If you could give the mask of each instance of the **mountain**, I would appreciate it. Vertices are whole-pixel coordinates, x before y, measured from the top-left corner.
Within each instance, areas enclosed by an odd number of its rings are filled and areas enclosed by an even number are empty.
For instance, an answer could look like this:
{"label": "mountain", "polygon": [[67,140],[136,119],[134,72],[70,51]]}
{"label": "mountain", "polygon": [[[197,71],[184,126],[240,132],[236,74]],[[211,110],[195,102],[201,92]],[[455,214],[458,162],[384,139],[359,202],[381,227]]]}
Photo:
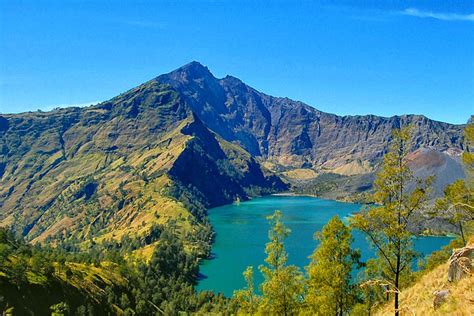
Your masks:
{"label": "mountain", "polygon": [[246,85],[238,79],[230,76],[220,79],[215,78],[207,68],[194,61],[170,73],[159,76],[108,101],[85,108],[68,108],[45,112],[31,112],[19,114],[4,114],[0,116],[0,224],[11,227],[34,242],[67,240],[80,243],[89,240],[119,239],[124,236],[145,234],[154,223],[162,224],[171,220],[179,222],[183,232],[198,235],[205,222],[205,212],[207,208],[258,195],[287,190],[288,186],[274,172],[290,181],[295,181],[289,175],[317,175],[331,171],[346,176],[361,175],[362,190],[366,189],[388,146],[393,128],[414,125],[414,150],[426,148],[434,152],[456,156],[462,151],[462,126],[434,121],[420,115],[406,115],[387,118],[372,116],[339,116],[319,111],[304,103],[266,95]]}
{"label": "mountain", "polygon": [[166,85],[151,81],[94,107],[62,109],[46,113],[27,113],[15,115],[3,115],[1,119],[0,140],[1,183],[0,188],[0,218],[2,225],[9,225],[32,241],[52,241],[65,239],[81,241],[93,238],[120,238],[125,235],[142,235],[155,223],[163,223],[172,219],[181,221],[185,231],[196,221],[202,221],[207,208],[257,195],[286,189],[286,185],[278,178],[267,173],[249,153],[210,131],[193,112],[181,95]]}
{"label": "mountain", "polygon": [[[445,186],[456,179],[464,177],[463,167],[459,157],[463,149],[462,136],[464,125],[455,125],[431,120],[421,115],[404,115],[387,118],[372,115],[358,116],[340,116],[320,111],[306,104],[286,98],[273,97],[260,92],[245,84],[235,77],[227,76],[221,79],[215,78],[209,70],[198,62],[192,62],[172,72],[158,77],[152,81],[168,84],[181,93],[193,109],[206,125],[227,140],[237,144],[244,148],[271,170],[277,173],[295,186],[297,192],[317,195],[325,198],[350,199],[371,188],[371,184],[390,142],[392,129],[413,125],[413,150],[436,153],[448,161],[448,165],[444,164],[432,165],[429,171],[436,176],[433,197],[440,196]],[[412,163],[415,176],[428,177],[427,171],[419,170],[421,165]],[[424,154],[416,157],[425,163]],[[326,173],[333,173],[340,176],[327,176]]]}
{"label": "mountain", "polygon": [[428,147],[440,151],[445,151],[451,148],[462,149],[462,131],[464,126],[434,121],[420,115],[405,115],[386,118],[372,115],[360,116],[340,116],[322,112],[301,102],[269,96],[248,86],[238,79],[230,76],[220,79],[215,78],[207,68],[195,61],[170,73],[158,77],[152,81],[168,84],[181,93],[194,111],[206,125],[227,140],[239,144],[254,156],[282,166],[299,167],[308,167],[326,170],[333,170],[357,161],[368,170],[378,164],[386,151],[392,129],[411,125],[415,126],[413,133],[414,149]]}

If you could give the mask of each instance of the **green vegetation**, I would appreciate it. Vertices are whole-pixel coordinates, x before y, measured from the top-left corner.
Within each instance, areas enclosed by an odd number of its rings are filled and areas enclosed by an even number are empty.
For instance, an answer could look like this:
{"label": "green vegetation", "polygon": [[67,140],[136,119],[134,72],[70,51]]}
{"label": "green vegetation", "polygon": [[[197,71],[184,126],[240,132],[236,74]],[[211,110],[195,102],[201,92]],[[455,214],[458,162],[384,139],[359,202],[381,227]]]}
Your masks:
{"label": "green vegetation", "polygon": [[[281,221],[281,215],[278,211],[270,218],[271,226],[269,234],[270,241],[266,247],[268,267],[260,268],[265,279],[261,286],[261,296],[255,293],[253,281],[253,270],[250,266],[244,273],[247,288],[235,292],[233,300],[234,307],[241,313],[273,313],[285,315],[304,314],[369,315],[385,301],[393,300],[393,312],[397,315],[404,309],[399,297],[404,290],[447,261],[453,248],[464,245],[466,237],[462,235],[448,246],[430,255],[421,264],[422,270],[415,273],[410,270],[417,255],[412,246],[413,234],[407,229],[408,224],[416,220],[415,213],[424,207],[427,201],[431,177],[423,181],[414,179],[408,166],[406,157],[410,150],[410,129],[394,130],[392,143],[389,153],[385,155],[384,162],[375,182],[375,192],[372,198],[378,203],[356,215],[351,221],[351,226],[363,232],[378,251],[378,257],[363,264],[359,261],[359,253],[351,248],[352,237],[350,231],[338,218],[333,218],[316,237],[321,242],[311,257],[311,262],[307,269],[307,275],[303,275],[296,267],[286,266],[287,256],[284,246],[284,240],[290,232]],[[443,202],[451,205],[460,199],[465,211],[473,208],[472,189],[469,178],[460,190],[447,190]],[[365,265],[364,273],[352,280],[353,271]],[[465,161],[471,158],[469,154],[464,156]],[[472,223],[472,218],[464,218],[467,222]],[[437,204],[442,208],[441,201]]]}
{"label": "green vegetation", "polygon": [[100,242],[105,239],[120,240],[122,236],[140,237],[155,224],[165,225],[170,220],[179,221],[181,234],[192,234],[206,225],[206,209],[231,202],[238,198],[244,200],[253,195],[270,193],[287,188],[279,178],[266,175],[257,161],[245,150],[224,140],[209,130],[184,102],[181,95],[168,85],[151,81],[98,105],[81,109],[77,108],[61,109],[46,113],[27,113],[6,116],[8,128],[0,130],[0,208],[0,226],[9,226],[29,241],[50,244],[65,242],[86,249],[89,241]]}
{"label": "green vegetation", "polygon": [[399,293],[409,280],[411,265],[416,255],[412,243],[412,235],[407,228],[410,223],[414,221],[416,212],[420,210],[426,202],[430,179],[428,179],[423,183],[418,183],[415,189],[409,189],[409,184],[413,179],[411,172],[407,165],[406,157],[410,150],[409,144],[410,129],[394,130],[391,150],[385,156],[381,172],[377,176],[375,183],[375,200],[380,206],[372,207],[354,216],[352,225],[366,234],[371,242],[377,250],[377,259],[381,267],[381,277],[388,285],[388,290],[394,294],[394,303],[395,315],[399,315]]}
{"label": "green vegetation", "polygon": [[465,245],[463,239],[459,237],[452,240],[448,245],[444,247],[439,250],[432,253],[425,258],[419,261],[419,265],[421,269],[421,274],[431,271],[440,265],[446,263],[452,254],[454,249],[460,248]]}
{"label": "green vegetation", "polygon": [[444,191],[445,196],[442,198],[436,201],[436,207],[437,211],[436,214],[443,217],[459,229],[464,245],[467,243],[466,228],[466,224],[474,220],[474,209],[471,202],[474,201],[474,190],[470,189],[464,180],[456,180],[455,182],[447,186]]}
{"label": "green vegetation", "polygon": [[[198,268],[198,255],[184,250],[184,245],[173,229],[162,227],[153,229],[156,235],[159,230],[159,240],[150,261],[131,264],[123,257],[118,246],[109,241],[94,246],[101,251],[84,253],[29,245],[15,238],[11,232],[0,228],[0,247],[3,259],[0,263],[0,311],[13,310],[14,315],[32,312],[40,314],[71,315],[104,314],[147,315],[155,314],[176,315],[181,312],[234,314],[325,315],[329,314],[344,315],[366,315],[371,313],[376,305],[385,301],[386,288],[375,282],[382,272],[384,267],[379,260],[371,260],[367,264],[362,278],[351,279],[354,269],[360,268],[359,253],[351,248],[352,239],[350,229],[337,217],[332,218],[321,232],[314,235],[321,242],[313,254],[305,275],[297,267],[286,264],[288,257],[283,242],[290,232],[281,221],[281,212],[276,212],[269,218],[271,225],[266,252],[265,264],[259,268],[266,278],[260,286],[261,294],[256,293],[253,277],[253,268],[249,267],[244,273],[247,287],[235,292],[231,300],[210,292],[196,293],[194,289]],[[420,278],[438,264],[446,261],[447,247],[429,257],[424,271],[412,275],[413,281]],[[137,241],[123,240],[126,250]]]}
{"label": "green vegetation", "polygon": [[357,301],[357,289],[351,281],[353,269],[361,266],[359,260],[361,254],[357,251],[351,249],[352,238],[350,230],[338,217],[333,217],[322,230],[314,235],[320,241],[320,245],[311,256],[311,261],[308,267],[307,295],[305,299],[306,307],[315,314],[322,315],[343,315],[349,313],[352,307]]}
{"label": "green vegetation", "polygon": [[[268,265],[260,269],[264,277],[264,281],[260,286],[260,295],[255,289],[253,267],[248,267],[243,273],[246,283],[246,287],[234,292],[233,298],[227,306],[227,312],[245,315],[251,314],[266,315],[270,314],[281,315],[372,315],[381,306],[390,301],[390,295],[394,292],[391,283],[386,281],[387,274],[391,272],[381,258],[373,259],[365,263],[359,261],[360,255],[358,251],[351,248],[352,239],[350,229],[337,217],[332,218],[320,233],[316,233],[316,237],[320,240],[320,244],[315,250],[311,258],[311,262],[307,269],[307,274],[302,274],[297,267],[286,265],[288,257],[284,249],[284,239],[288,236],[289,232],[282,222],[280,212],[276,211],[274,215],[269,218],[271,225],[269,232],[269,242],[266,247],[266,252],[268,256],[265,260]],[[405,279],[403,285],[399,290],[399,294],[403,294],[406,287],[413,286],[427,274],[441,266],[445,266],[453,248],[463,244],[459,238],[454,240],[450,245],[428,256],[420,271],[412,273],[408,268],[403,275]],[[353,279],[354,270],[364,267],[363,273]]]}
{"label": "green vegetation", "polygon": [[243,276],[246,282],[246,288],[238,290],[233,293],[233,300],[235,305],[237,306],[240,313],[253,315],[257,312],[260,304],[260,297],[255,294],[254,273],[253,267],[249,266],[243,273]]}
{"label": "green vegetation", "polygon": [[[138,313],[147,315],[162,311],[170,312],[208,310],[216,309],[223,297],[209,293],[195,293],[192,285],[196,284],[198,260],[209,255],[213,233],[206,217],[206,209],[238,199],[246,199],[253,195],[269,193],[286,188],[280,179],[264,173],[258,162],[244,150],[220,138],[208,129],[192,112],[177,92],[168,85],[152,81],[98,105],[86,108],[59,109],[48,113],[28,113],[6,116],[6,128],[0,130],[0,227],[11,227],[15,235],[14,242],[25,246],[11,248],[8,241],[1,245],[1,311],[12,305],[18,314],[34,311],[41,314],[88,312],[93,309],[96,314]],[[52,268],[39,268],[37,262],[50,262]],[[38,301],[26,299],[29,295],[38,297]]]}
{"label": "green vegetation", "polygon": [[[437,215],[442,216],[459,228],[459,229],[464,245],[467,243],[467,234],[466,229],[470,230],[472,227],[468,226],[474,219],[474,153],[467,151],[463,153],[463,160],[468,176],[467,180],[458,180],[446,187],[444,193],[444,197],[436,201],[436,206],[438,211]],[[474,123],[470,123],[465,130],[465,142],[467,148],[474,148]]]}
{"label": "green vegetation", "polygon": [[264,276],[264,280],[261,286],[262,296],[259,309],[262,313],[282,315],[290,315],[296,313],[303,291],[303,278],[301,273],[297,267],[293,265],[287,265],[288,256],[284,247],[284,240],[290,233],[289,229],[284,226],[281,220],[282,213],[277,211],[269,218],[271,225],[269,236],[270,241],[266,245],[265,250],[267,257],[265,260],[266,265],[262,265],[258,268]]}
{"label": "green vegetation", "polygon": [[315,196],[328,199],[332,199],[350,202],[369,203],[373,202],[370,191],[372,189],[374,177],[372,173],[357,175],[343,175],[332,173],[324,173],[319,175],[315,178],[307,181],[300,181],[295,184],[293,189],[294,193]]}
{"label": "green vegetation", "polygon": [[197,254],[185,252],[182,241],[171,231],[165,228],[161,233],[160,240],[149,263],[142,262],[136,265],[129,264],[118,250],[105,250],[111,244],[96,245],[98,251],[85,253],[28,245],[24,241],[16,239],[9,230],[0,229],[0,310],[5,311],[11,309],[15,315],[34,313],[39,314],[72,315],[101,314],[148,315],[162,312],[168,315],[174,315],[182,311],[208,311],[225,308],[227,300],[221,296],[206,292],[197,294],[194,289],[198,267]]}

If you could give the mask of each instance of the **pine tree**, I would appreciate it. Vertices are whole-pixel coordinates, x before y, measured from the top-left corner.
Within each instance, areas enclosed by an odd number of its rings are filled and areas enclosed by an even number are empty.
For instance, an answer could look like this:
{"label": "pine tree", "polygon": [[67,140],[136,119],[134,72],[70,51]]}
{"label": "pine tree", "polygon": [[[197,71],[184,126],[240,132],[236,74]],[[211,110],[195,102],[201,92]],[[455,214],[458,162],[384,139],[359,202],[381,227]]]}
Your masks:
{"label": "pine tree", "polygon": [[60,302],[60,303],[50,306],[51,314],[53,316],[62,316],[69,315],[69,309],[70,311],[69,305],[65,302]]}
{"label": "pine tree", "polygon": [[340,315],[347,314],[356,301],[356,295],[354,286],[351,282],[351,273],[353,268],[359,264],[360,253],[350,248],[353,240],[350,230],[336,215],[325,225],[322,231],[315,234],[315,238],[319,240],[320,244],[310,257],[311,261],[307,269],[309,278],[307,282],[307,294],[305,298],[305,305],[314,313],[320,315]]}
{"label": "pine tree", "polygon": [[412,235],[408,230],[408,225],[416,219],[414,215],[423,208],[427,200],[427,191],[432,178],[424,181],[418,180],[416,182],[407,164],[406,156],[409,152],[410,128],[399,130],[394,130],[393,137],[389,152],[385,155],[381,171],[377,175],[375,183],[375,192],[374,196],[377,206],[371,207],[355,216],[352,221],[352,225],[364,233],[377,250],[379,261],[382,265],[381,269],[385,280],[390,286],[389,291],[394,293],[394,305],[395,315],[399,315],[400,308],[399,291],[404,282],[404,278],[409,274],[411,266],[416,255],[412,243]]}
{"label": "pine tree", "polygon": [[128,295],[126,293],[122,293],[120,300],[120,305],[123,310],[128,309],[126,308],[130,307],[130,301]]}
{"label": "pine tree", "polygon": [[436,210],[435,215],[444,218],[457,227],[459,230],[463,244],[465,245],[467,241],[465,229],[465,224],[474,220],[474,190],[468,187],[464,180],[458,179],[446,187],[444,191],[444,197],[437,200],[436,203]]}
{"label": "pine tree", "polygon": [[253,274],[254,276],[254,271],[252,266],[249,266],[243,273],[244,278],[246,282],[246,288],[240,290],[234,291],[233,296],[234,303],[238,306],[239,313],[243,313],[251,315],[255,314],[257,310],[259,302],[259,297],[255,294],[254,283]]}
{"label": "pine tree", "polygon": [[272,216],[268,217],[271,224],[269,235],[270,242],[266,244],[265,250],[267,257],[265,260],[266,264],[259,267],[264,277],[264,281],[261,286],[262,296],[262,301],[260,305],[260,310],[262,313],[278,315],[292,315],[297,313],[301,303],[304,287],[302,274],[296,266],[292,265],[287,265],[288,256],[284,246],[284,240],[288,237],[290,230],[283,224],[281,219],[282,215],[280,211],[276,211]]}

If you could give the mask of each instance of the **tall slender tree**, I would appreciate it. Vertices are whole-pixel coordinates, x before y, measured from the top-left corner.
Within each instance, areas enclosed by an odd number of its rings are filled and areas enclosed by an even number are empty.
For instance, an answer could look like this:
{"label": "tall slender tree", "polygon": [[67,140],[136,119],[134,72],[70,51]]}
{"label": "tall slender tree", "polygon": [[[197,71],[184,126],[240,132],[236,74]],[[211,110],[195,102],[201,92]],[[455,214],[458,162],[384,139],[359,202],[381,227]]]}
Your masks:
{"label": "tall slender tree", "polygon": [[272,216],[268,217],[271,224],[269,232],[269,237],[270,241],[266,244],[265,251],[268,257],[265,259],[266,265],[262,265],[258,268],[264,276],[264,280],[261,286],[262,298],[260,306],[260,311],[265,314],[282,315],[293,315],[297,313],[301,304],[304,287],[303,276],[300,270],[295,265],[287,265],[288,256],[284,246],[284,241],[288,236],[290,231],[283,223],[281,219],[282,215],[281,211],[276,211]]}
{"label": "tall slender tree", "polygon": [[407,228],[409,224],[416,220],[415,214],[423,208],[427,200],[427,192],[432,179],[427,179],[423,181],[415,179],[407,165],[406,157],[410,150],[411,133],[409,128],[393,130],[390,151],[385,155],[382,167],[375,181],[375,192],[374,196],[377,206],[369,208],[355,216],[352,220],[352,225],[364,233],[377,250],[385,280],[390,286],[389,291],[394,293],[394,315],[399,315],[400,309],[399,292],[404,280],[404,276],[408,275],[416,254],[412,244],[412,235]]}
{"label": "tall slender tree", "polygon": [[352,249],[351,246],[353,239],[349,228],[335,215],[325,226],[322,231],[315,234],[315,238],[319,240],[320,244],[310,257],[311,261],[307,269],[309,278],[307,281],[307,293],[305,299],[305,307],[309,309],[314,313],[320,315],[341,315],[348,314],[351,308],[356,303],[356,294],[354,286],[351,282],[351,273],[354,267],[359,266],[360,253]]}
{"label": "tall slender tree", "polygon": [[446,187],[444,191],[444,197],[437,200],[436,205],[437,212],[434,215],[443,217],[453,224],[458,227],[462,240],[465,245],[467,241],[466,232],[466,224],[474,221],[474,153],[471,151],[474,147],[474,123],[472,122],[467,125],[464,132],[465,140],[465,147],[466,149],[462,156],[466,171],[467,171],[467,177],[465,180],[459,179]]}
{"label": "tall slender tree", "polygon": [[256,313],[258,308],[259,302],[259,297],[255,294],[254,281],[253,277],[254,273],[254,270],[252,266],[249,266],[243,273],[244,278],[246,282],[246,287],[240,290],[234,291],[233,296],[234,303],[237,305],[239,314],[242,313],[252,315]]}
{"label": "tall slender tree", "polygon": [[474,186],[474,115],[472,115],[469,123],[466,127],[464,132],[465,142],[465,147],[466,149],[463,154],[462,158],[466,168],[469,176],[468,179],[468,186],[472,189]]}
{"label": "tall slender tree", "polygon": [[474,190],[471,189],[464,180],[459,179],[446,187],[444,191],[444,196],[436,201],[436,207],[435,216],[444,218],[457,227],[461,236],[463,244],[467,244],[466,229],[466,224],[474,220]]}

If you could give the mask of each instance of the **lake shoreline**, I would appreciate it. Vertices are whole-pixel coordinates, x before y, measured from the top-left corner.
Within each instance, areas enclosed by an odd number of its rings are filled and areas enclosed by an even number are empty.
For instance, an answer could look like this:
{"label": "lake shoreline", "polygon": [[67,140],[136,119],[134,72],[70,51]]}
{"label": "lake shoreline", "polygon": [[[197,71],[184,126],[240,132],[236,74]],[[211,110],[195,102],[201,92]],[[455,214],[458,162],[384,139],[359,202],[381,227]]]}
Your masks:
{"label": "lake shoreline", "polygon": [[[297,193],[289,191],[288,192],[284,192],[269,194],[272,196],[280,196],[285,197],[283,196],[298,197],[309,197],[316,198],[321,200],[341,202],[342,203],[354,204],[367,205],[375,205],[375,203],[368,203],[356,202],[338,199],[329,199],[323,198],[319,196],[311,194]],[[445,232],[433,233],[423,233],[415,234],[416,236],[421,237],[421,236],[426,237],[445,237],[454,238],[458,237],[458,234],[448,231],[443,231]],[[353,215],[359,213],[357,212],[352,214],[348,217],[352,217]]]}
{"label": "lake shoreline", "polygon": [[268,195],[271,196],[280,196],[285,197],[283,196],[298,197],[308,197],[320,199],[320,200],[333,201],[344,203],[357,204],[364,204],[362,203],[355,202],[351,201],[348,201],[340,199],[334,199],[324,198],[316,195],[310,194],[301,193],[289,192],[284,192],[280,193],[275,193]]}
{"label": "lake shoreline", "polygon": [[[226,296],[231,296],[234,290],[245,287],[245,283],[241,273],[250,265],[255,268],[264,263],[265,255],[264,251],[265,245],[268,241],[268,222],[265,218],[276,209],[280,209],[284,216],[283,221],[292,231],[285,243],[289,256],[289,264],[295,264],[302,269],[308,264],[308,257],[317,246],[317,242],[313,239],[315,231],[319,231],[333,216],[348,217],[358,212],[360,204],[351,203],[322,199],[311,196],[293,194],[291,192],[267,195],[236,203],[229,204],[211,209],[208,215],[215,235],[210,258],[201,260],[199,269],[200,275],[196,288],[198,291],[211,290],[222,293]],[[440,249],[449,243],[451,238],[446,236],[420,236],[414,242],[417,251],[424,255]],[[375,254],[362,233],[354,231],[354,242],[353,247],[361,250],[365,261]],[[258,272],[255,276],[256,283],[260,283],[262,277]]]}

